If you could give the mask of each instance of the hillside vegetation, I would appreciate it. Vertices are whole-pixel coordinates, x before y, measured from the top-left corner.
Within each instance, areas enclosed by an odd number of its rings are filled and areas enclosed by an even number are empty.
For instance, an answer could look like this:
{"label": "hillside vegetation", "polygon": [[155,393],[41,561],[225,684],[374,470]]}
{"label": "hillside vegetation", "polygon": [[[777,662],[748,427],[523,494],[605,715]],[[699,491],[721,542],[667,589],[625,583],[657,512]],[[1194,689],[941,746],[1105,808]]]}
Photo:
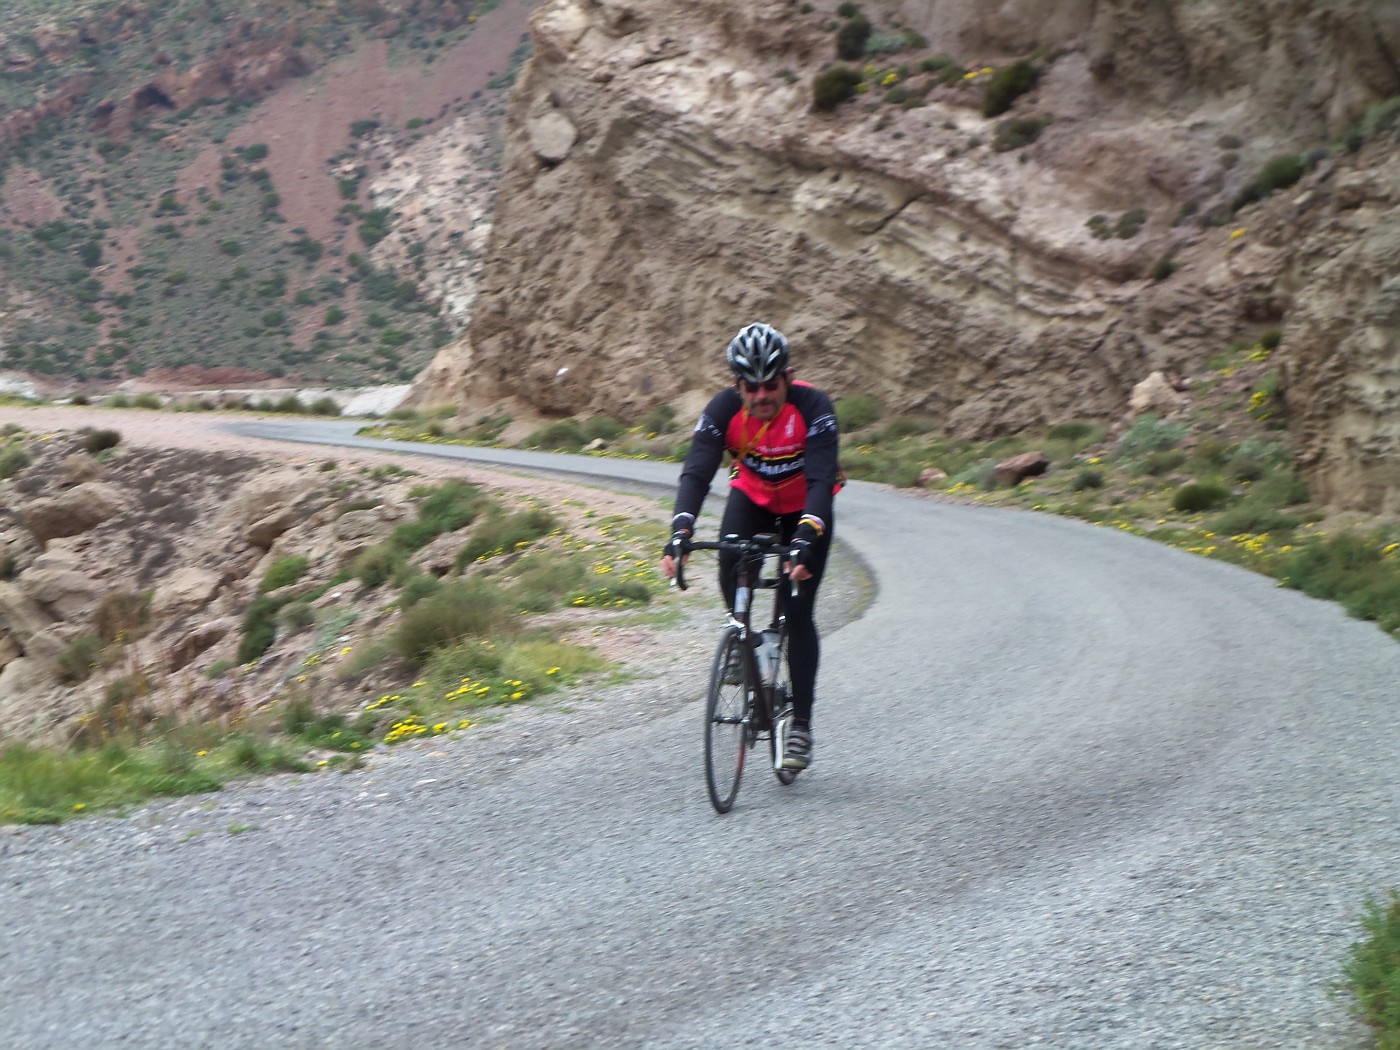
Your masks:
{"label": "hillside vegetation", "polygon": [[445,286],[428,282],[438,254],[450,252],[459,268],[480,246],[402,224],[401,193],[378,178],[430,132],[447,132],[455,147],[459,192],[484,225],[494,187],[504,92],[526,51],[519,38],[526,6],[485,2],[292,4],[149,0],[145,3],[23,4],[9,14],[0,53],[0,303],[0,368],[108,388],[123,378],[180,374],[226,381],[285,376],[345,385],[407,381],[463,326],[465,317],[443,308]]}

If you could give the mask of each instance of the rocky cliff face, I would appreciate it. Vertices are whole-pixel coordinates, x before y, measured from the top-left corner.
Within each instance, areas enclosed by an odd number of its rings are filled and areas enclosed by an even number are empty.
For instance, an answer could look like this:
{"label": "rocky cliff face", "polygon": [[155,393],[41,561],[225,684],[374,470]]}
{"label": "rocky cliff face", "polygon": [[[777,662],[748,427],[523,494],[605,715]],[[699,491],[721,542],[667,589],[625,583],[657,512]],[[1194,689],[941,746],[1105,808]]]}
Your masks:
{"label": "rocky cliff face", "polygon": [[[1080,417],[1116,418],[1132,385],[1156,367],[1189,369],[1236,340],[1282,325],[1281,361],[1311,482],[1337,502],[1390,507],[1399,424],[1388,424],[1395,325],[1388,311],[1395,180],[1393,133],[1376,116],[1375,103],[1400,92],[1400,9],[1386,2],[1009,2],[994,6],[959,0],[866,4],[879,47],[864,69],[864,92],[827,114],[812,110],[812,78],[833,58],[834,12],[778,0],[741,5],[663,0],[552,0],[533,17],[535,56],[514,93],[507,161],[469,340],[445,351],[417,383],[416,402],[478,402],[514,395],[545,414],[605,412],[626,418],[662,401],[693,402],[723,380],[721,348],[738,325],[761,317],[789,333],[800,372],[838,395],[867,390],[896,411],[932,414],[957,433],[982,436]],[[988,70],[1030,57],[1039,81],[1004,117],[981,114]],[[1308,153],[1309,172],[1293,187],[1236,211],[1267,159]],[[1007,118],[1044,127],[1029,146],[1004,149]],[[1335,148],[1370,111],[1369,139],[1354,153]]]}

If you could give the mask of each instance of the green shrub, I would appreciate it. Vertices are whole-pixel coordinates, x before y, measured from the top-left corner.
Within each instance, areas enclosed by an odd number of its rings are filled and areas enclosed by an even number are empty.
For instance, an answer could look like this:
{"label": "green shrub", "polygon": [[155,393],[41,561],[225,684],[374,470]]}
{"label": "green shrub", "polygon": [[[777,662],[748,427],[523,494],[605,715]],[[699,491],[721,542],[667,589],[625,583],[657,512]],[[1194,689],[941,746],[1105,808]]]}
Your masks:
{"label": "green shrub", "polygon": [[94,455],[118,445],[121,440],[120,432],[109,429],[99,429],[84,428],[80,433],[84,450],[90,454]]}
{"label": "green shrub", "polygon": [[1149,272],[1149,277],[1154,281],[1160,281],[1166,279],[1176,272],[1178,265],[1177,261],[1169,255],[1165,255],[1158,258],[1153,264]]}
{"label": "green shrub", "polygon": [[836,13],[839,17],[848,18],[862,17],[862,13],[858,5],[849,0],[845,0],[836,8]]}
{"label": "green shrub", "polygon": [[152,591],[132,592],[119,591],[105,596],[99,603],[93,613],[93,625],[104,644],[129,640],[140,635],[149,621],[149,613]]}
{"label": "green shrub", "polygon": [[24,448],[17,444],[9,444],[0,450],[0,480],[8,479],[30,465],[31,460]]}
{"label": "green shrub", "polygon": [[1028,61],[1023,59],[998,69],[988,78],[984,91],[981,110],[983,116],[989,118],[1001,115],[1010,109],[1016,99],[1034,88],[1038,79],[1038,74],[1034,66]]}
{"label": "green shrub", "polygon": [[1036,141],[1042,132],[1050,123],[1049,118],[1033,117],[1019,117],[1005,119],[997,124],[991,147],[996,152],[1006,152],[1021,148]]}
{"label": "green shrub", "polygon": [[836,34],[836,49],[837,57],[846,61],[856,61],[864,56],[867,43],[872,33],[872,25],[862,14],[856,14],[841,25]]}
{"label": "green shrub", "polygon": [[399,655],[417,667],[421,667],[434,650],[467,639],[499,639],[513,634],[517,627],[518,616],[504,593],[489,582],[478,577],[449,582],[405,611],[394,634],[395,648]]}
{"label": "green shrub", "polygon": [[62,681],[71,683],[83,681],[101,664],[103,648],[101,640],[95,635],[85,634],[74,638],[57,657],[56,666],[57,677]]}
{"label": "green shrub", "polygon": [[532,432],[524,441],[527,447],[557,450],[576,450],[586,443],[582,424],[575,418],[569,417],[546,425]]}
{"label": "green shrub", "polygon": [[861,73],[855,68],[839,64],[830,67],[818,74],[813,80],[813,109],[820,112],[830,112],[842,103],[854,97],[857,87],[862,81]]}
{"label": "green shrub", "polygon": [[1305,482],[1292,468],[1273,471],[1253,484],[1251,491],[1251,496],[1262,503],[1274,507],[1284,507],[1295,506],[1308,502],[1311,496]]}
{"label": "green shrub", "polygon": [[245,612],[243,623],[243,636],[240,642],[237,657],[239,663],[244,664],[256,661],[264,655],[276,639],[276,616],[283,603],[275,598],[264,595],[253,600]]}
{"label": "green shrub", "polygon": [[532,542],[553,532],[559,525],[553,514],[541,508],[533,508],[507,514],[497,511],[478,524],[473,531],[470,539],[458,553],[455,563],[458,571],[481,557],[518,551]]}
{"label": "green shrub", "polygon": [[1138,417],[1118,441],[1118,453],[1126,460],[1136,460],[1151,452],[1174,447],[1185,437],[1187,429],[1183,423],[1162,420],[1149,412]]}
{"label": "green shrub", "polygon": [[1282,155],[1273,158],[1266,163],[1256,178],[1239,192],[1232,203],[1234,209],[1238,209],[1247,205],[1263,199],[1275,191],[1289,187],[1299,181],[1307,169],[1307,158],[1301,155]]}
{"label": "green shrub", "polygon": [[625,433],[626,429],[621,423],[609,416],[601,415],[592,417],[583,423],[582,428],[583,437],[589,442],[600,439],[604,441],[614,441]]}
{"label": "green shrub", "polygon": [[1222,483],[1211,481],[1193,481],[1180,486],[1173,494],[1171,502],[1173,509],[1181,513],[1197,513],[1213,510],[1224,505],[1231,497],[1231,490]]}
{"label": "green shrub", "polygon": [[1100,439],[1102,433],[1102,427],[1098,424],[1086,421],[1068,421],[1051,426],[1047,432],[1047,439],[1054,441],[1081,442]]}
{"label": "green shrub", "polygon": [[442,586],[442,581],[437,577],[428,573],[420,573],[410,578],[404,585],[400,594],[400,607],[409,609],[423,599],[438,592]]}
{"label": "green shrub", "polygon": [[1161,476],[1169,473],[1179,467],[1185,462],[1187,457],[1185,451],[1179,448],[1157,449],[1143,457],[1142,470],[1150,476]]}
{"label": "green shrub", "polygon": [[364,551],[353,560],[350,573],[366,587],[371,589],[376,588],[397,575],[406,560],[406,555],[400,548],[391,543],[382,543]]}
{"label": "green shrub", "polygon": [[869,440],[873,443],[878,444],[898,441],[904,438],[931,433],[939,428],[936,421],[928,417],[904,415],[894,417],[869,435]]}
{"label": "green shrub", "polygon": [[1274,534],[1291,532],[1302,523],[1298,516],[1288,514],[1258,499],[1248,498],[1222,511],[1211,523],[1211,528],[1217,535],[1228,536],[1268,533]]}
{"label": "green shrub", "polygon": [[266,593],[294,583],[304,574],[309,564],[309,557],[297,555],[278,558],[267,570],[259,586],[260,593]]}
{"label": "green shrub", "polygon": [[290,632],[294,632],[308,628],[314,624],[316,617],[314,608],[308,600],[292,601],[281,609],[278,618],[279,623]]}
{"label": "green shrub", "polygon": [[852,433],[863,429],[878,421],[883,413],[883,406],[874,396],[864,393],[857,393],[836,399],[835,406],[839,425],[842,432]]}
{"label": "green shrub", "polygon": [[449,481],[430,490],[418,507],[418,520],[432,527],[435,535],[459,530],[474,522],[488,500],[478,488],[463,481]]}
{"label": "green shrub", "polygon": [[676,409],[669,405],[658,405],[648,412],[641,422],[640,426],[643,433],[654,434],[664,434],[672,432],[675,428],[676,422]]}
{"label": "green shrub", "polygon": [[132,401],[132,407],[144,409],[160,409],[164,406],[160,397],[153,393],[143,393],[136,396]]}
{"label": "green shrub", "polygon": [[1072,491],[1079,492],[1087,490],[1101,488],[1105,483],[1104,475],[1099,471],[1088,468],[1079,471],[1076,475],[1071,486]]}
{"label": "green shrub", "polygon": [[1142,208],[1133,208],[1121,214],[1114,228],[1114,235],[1121,239],[1130,239],[1138,233],[1147,220],[1147,212]]}

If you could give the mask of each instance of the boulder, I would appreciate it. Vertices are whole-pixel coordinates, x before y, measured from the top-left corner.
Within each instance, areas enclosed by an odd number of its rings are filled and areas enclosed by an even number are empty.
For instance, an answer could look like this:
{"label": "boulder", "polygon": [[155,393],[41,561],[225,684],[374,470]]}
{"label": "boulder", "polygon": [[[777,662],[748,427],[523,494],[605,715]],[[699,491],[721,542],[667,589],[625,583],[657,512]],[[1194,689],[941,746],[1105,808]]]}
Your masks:
{"label": "boulder", "polygon": [[1185,408],[1186,400],[1163,371],[1158,370],[1153,372],[1146,378],[1134,386],[1129,398],[1129,407],[1131,415],[1135,417],[1150,412],[1164,418],[1172,416],[1180,412]]}
{"label": "boulder", "polygon": [[103,591],[103,587],[83,573],[69,568],[43,567],[36,564],[15,581],[28,596],[51,612],[57,619],[68,620],[81,616],[95,606]]}
{"label": "boulder", "polygon": [[918,487],[925,488],[933,487],[947,480],[948,475],[942,469],[935,467],[926,467],[920,473],[917,482]]}
{"label": "boulder", "polygon": [[367,541],[372,543],[384,538],[392,531],[396,520],[386,515],[384,508],[375,508],[349,511],[336,518],[333,528],[336,539],[343,542],[354,542]]}
{"label": "boulder", "polygon": [[82,452],[74,452],[64,457],[58,464],[57,481],[60,488],[70,488],[86,482],[98,480],[104,474],[104,466],[89,454]]}
{"label": "boulder", "polygon": [[48,728],[55,715],[47,689],[53,682],[48,666],[36,658],[21,657],[6,663],[0,670],[0,738],[10,737],[20,739],[34,738]]}
{"label": "boulder", "polygon": [[130,504],[126,494],[116,487],[103,482],[91,481],[82,483],[56,495],[35,499],[20,509],[20,517],[25,528],[42,544],[53,538],[79,535],[124,512]]}
{"label": "boulder", "polygon": [[527,133],[532,151],[543,165],[552,166],[559,164],[567,157],[578,137],[578,128],[558,109],[551,109],[527,122]]}
{"label": "boulder", "polygon": [[167,668],[173,672],[186,666],[203,653],[227,636],[237,625],[237,621],[227,618],[209,621],[199,625],[184,633],[173,642],[168,651],[166,661]]}
{"label": "boulder", "polygon": [[192,566],[185,566],[175,570],[162,579],[157,586],[151,602],[151,614],[154,620],[177,617],[203,608],[211,602],[222,584],[222,575],[209,570]]}
{"label": "boulder", "polygon": [[1015,486],[1028,477],[1044,475],[1050,466],[1050,459],[1042,451],[1031,451],[1012,457],[997,464],[993,471],[997,484]]}
{"label": "boulder", "polygon": [[23,651],[28,652],[32,640],[53,623],[53,617],[48,614],[43,607],[12,582],[0,582],[0,631],[9,634]]}

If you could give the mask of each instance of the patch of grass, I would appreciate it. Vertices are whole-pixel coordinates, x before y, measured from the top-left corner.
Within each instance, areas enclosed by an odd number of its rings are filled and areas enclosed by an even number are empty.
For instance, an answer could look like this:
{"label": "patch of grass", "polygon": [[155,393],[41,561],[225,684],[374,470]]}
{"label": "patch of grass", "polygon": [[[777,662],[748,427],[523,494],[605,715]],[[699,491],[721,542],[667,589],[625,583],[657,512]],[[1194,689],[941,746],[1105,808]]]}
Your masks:
{"label": "patch of grass", "polygon": [[1357,1001],[1363,1018],[1374,1034],[1376,1050],[1400,1050],[1400,895],[1392,890],[1387,901],[1368,900],[1362,922],[1367,937],[1352,945],[1349,960],[1344,971],[1347,984]]}
{"label": "patch of grass", "polygon": [[115,743],[95,751],[70,751],[15,743],[0,751],[0,823],[56,824],[81,813],[133,804],[155,796],[183,795],[218,790],[222,781],[209,770],[195,765],[189,755],[175,748],[155,746],[136,750]]}

